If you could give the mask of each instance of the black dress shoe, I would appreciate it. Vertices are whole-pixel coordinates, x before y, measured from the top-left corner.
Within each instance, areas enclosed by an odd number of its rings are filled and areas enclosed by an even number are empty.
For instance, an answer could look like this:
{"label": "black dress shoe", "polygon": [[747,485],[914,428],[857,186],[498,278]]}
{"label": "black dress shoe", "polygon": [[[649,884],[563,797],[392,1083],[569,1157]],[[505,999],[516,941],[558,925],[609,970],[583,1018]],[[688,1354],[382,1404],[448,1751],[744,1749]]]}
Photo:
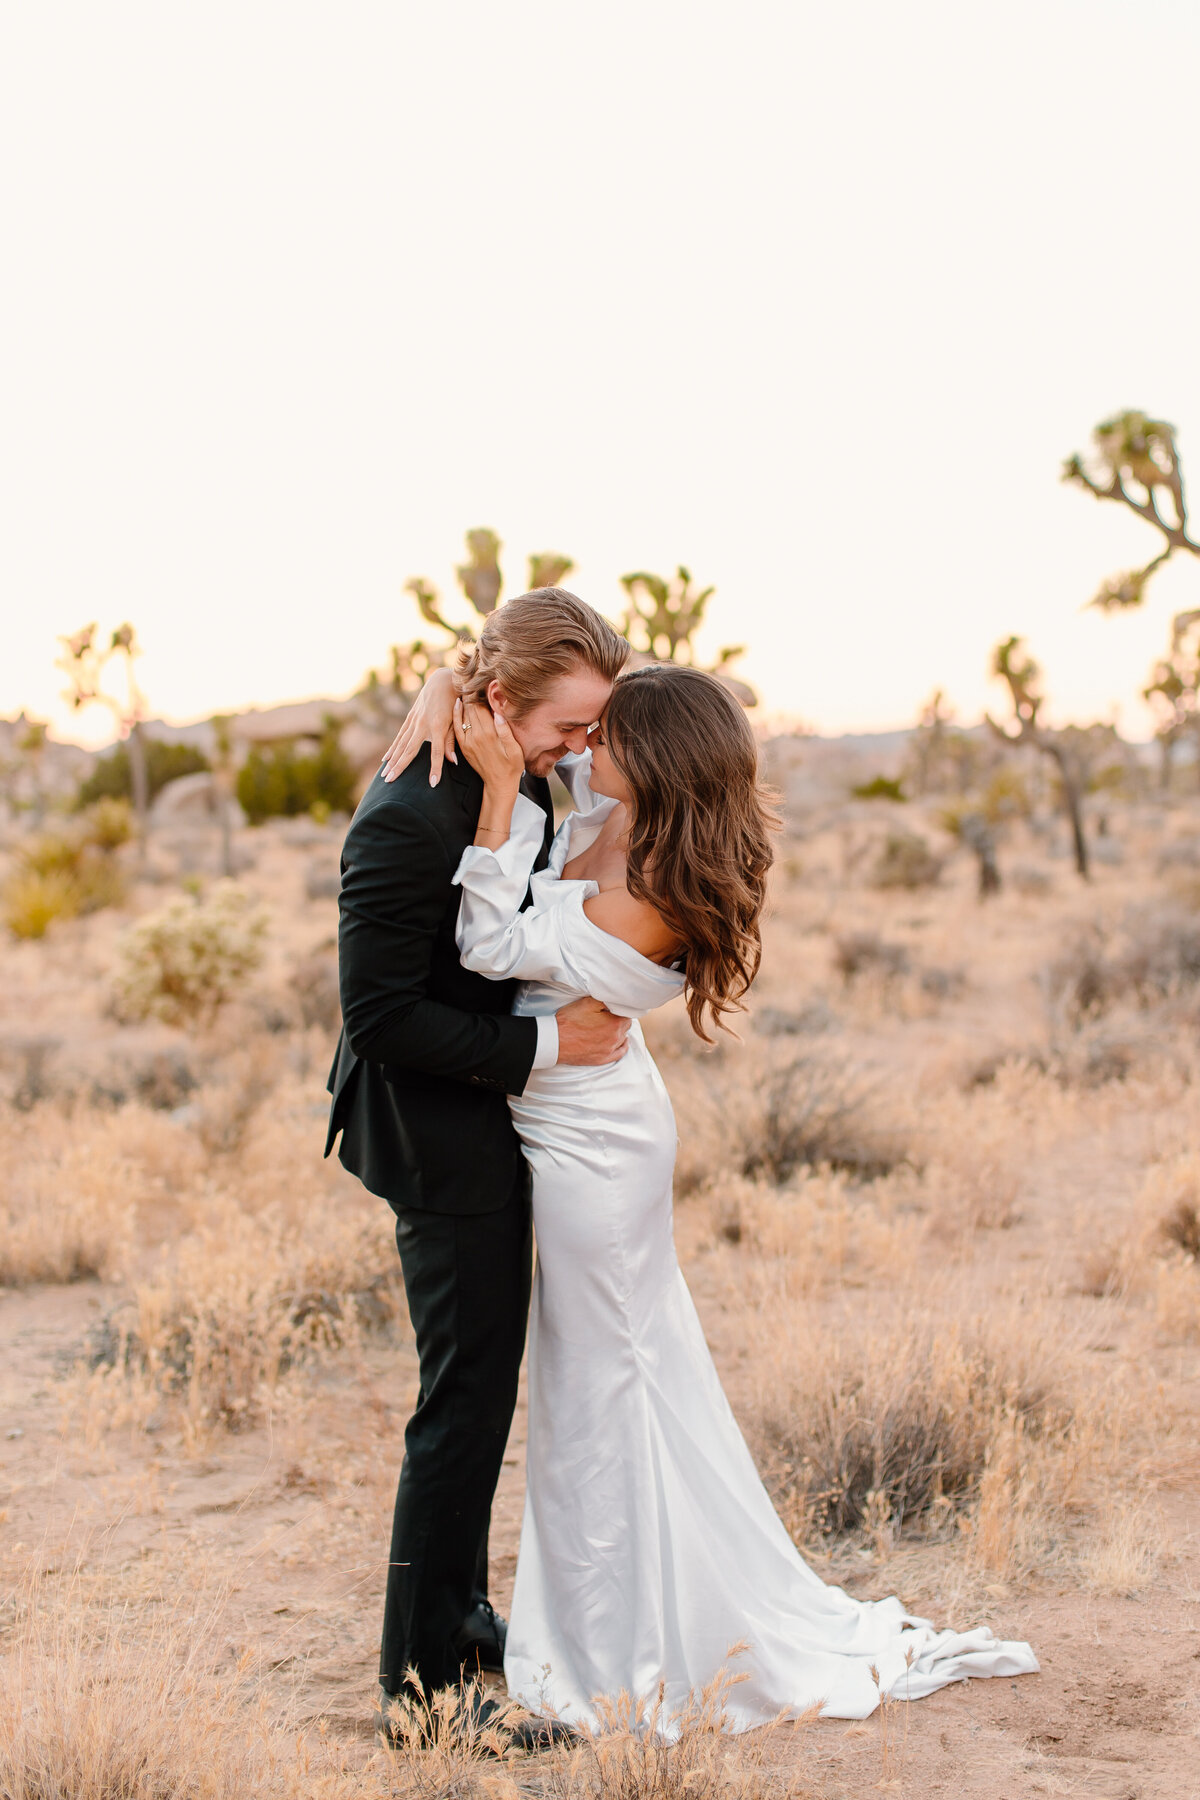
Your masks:
{"label": "black dress shoe", "polygon": [[527,1753],[531,1753],[557,1747],[568,1747],[580,1742],[580,1735],[574,1728],[557,1719],[549,1719],[531,1715],[524,1715],[505,1723],[502,1729],[508,1733],[512,1744]]}
{"label": "black dress shoe", "polygon": [[507,1622],[498,1615],[486,1600],[481,1600],[473,1608],[464,1621],[454,1641],[454,1647],[461,1665],[472,1674],[484,1671],[502,1673],[507,1629]]}
{"label": "black dress shoe", "polygon": [[431,1711],[422,1698],[392,1695],[380,1686],[378,1732],[388,1744],[413,1751],[449,1735],[473,1740],[477,1755],[503,1756],[510,1748],[529,1754],[578,1742],[578,1732],[559,1721],[516,1712],[510,1701],[487,1698],[479,1686],[472,1682],[459,1691],[452,1707],[442,1710],[437,1698]]}

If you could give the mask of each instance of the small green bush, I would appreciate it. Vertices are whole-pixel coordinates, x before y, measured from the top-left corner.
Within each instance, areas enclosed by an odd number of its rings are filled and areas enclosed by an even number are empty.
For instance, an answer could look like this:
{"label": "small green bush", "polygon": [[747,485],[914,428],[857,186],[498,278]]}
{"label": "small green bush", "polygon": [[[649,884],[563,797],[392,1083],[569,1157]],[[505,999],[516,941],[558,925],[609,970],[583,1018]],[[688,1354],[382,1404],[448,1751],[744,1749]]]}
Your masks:
{"label": "small green bush", "polygon": [[115,998],[120,1016],[134,1020],[154,1018],[178,1025],[208,1022],[260,963],[268,916],[243,889],[223,881],[204,899],[182,896],[138,923],[126,935],[120,948],[121,964],[115,979]]}
{"label": "small green bush", "polygon": [[292,817],[311,812],[327,818],[331,812],[352,812],[354,804],[355,769],[340,745],[341,723],[328,715],[316,752],[300,753],[292,743],[252,748],[237,777],[236,797],[251,824],[256,825],[271,817]]}
{"label": "small green bush", "polygon": [[852,787],[851,792],[854,798],[867,800],[874,799],[881,799],[896,803],[905,803],[907,799],[900,780],[887,777],[881,774],[865,783]]}
{"label": "small green bush", "polygon": [[[147,774],[148,798],[152,801],[169,782],[184,775],[209,770],[211,765],[207,756],[195,746],[161,740],[143,735]],[[76,805],[81,810],[105,799],[132,800],[132,775],[128,745],[122,742],[100,758],[92,772],[81,784],[77,792]]]}

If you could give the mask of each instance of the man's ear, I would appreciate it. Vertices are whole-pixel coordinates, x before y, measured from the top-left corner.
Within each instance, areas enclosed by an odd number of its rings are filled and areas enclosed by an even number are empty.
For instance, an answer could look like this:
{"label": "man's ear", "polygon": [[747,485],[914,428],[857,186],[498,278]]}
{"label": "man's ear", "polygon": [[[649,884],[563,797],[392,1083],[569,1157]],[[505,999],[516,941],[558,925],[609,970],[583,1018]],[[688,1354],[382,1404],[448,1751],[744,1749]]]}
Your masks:
{"label": "man's ear", "polygon": [[492,711],[502,714],[506,714],[509,704],[508,699],[498,681],[494,677],[488,684],[484,694],[487,703]]}

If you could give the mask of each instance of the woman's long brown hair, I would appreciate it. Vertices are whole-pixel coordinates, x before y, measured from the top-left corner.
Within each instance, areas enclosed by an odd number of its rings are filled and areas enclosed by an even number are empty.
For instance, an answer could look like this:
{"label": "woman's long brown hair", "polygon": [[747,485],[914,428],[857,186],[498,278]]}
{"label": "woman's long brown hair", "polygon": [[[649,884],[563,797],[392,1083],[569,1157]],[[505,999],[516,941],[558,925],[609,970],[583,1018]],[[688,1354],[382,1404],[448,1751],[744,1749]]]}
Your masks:
{"label": "woman's long brown hair", "polygon": [[777,823],[758,777],[757,746],[743,710],[720,680],[682,664],[654,664],[628,672],[617,680],[603,722],[608,752],[631,792],[627,885],[632,895],[654,907],[684,944],[687,1006],[694,1031],[711,1044],[705,1017],[726,1031],[723,1015],[739,1009],[761,961],[760,919],[772,857],[771,828]]}

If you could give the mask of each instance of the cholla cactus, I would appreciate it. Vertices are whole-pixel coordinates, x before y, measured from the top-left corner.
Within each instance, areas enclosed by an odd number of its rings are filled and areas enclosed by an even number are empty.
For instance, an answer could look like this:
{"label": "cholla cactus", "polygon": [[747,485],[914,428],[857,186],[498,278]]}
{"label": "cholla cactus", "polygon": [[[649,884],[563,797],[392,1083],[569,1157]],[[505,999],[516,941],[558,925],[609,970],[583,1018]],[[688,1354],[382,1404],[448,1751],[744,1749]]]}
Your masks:
{"label": "cholla cactus", "polygon": [[207,1024],[261,962],[268,918],[245,891],[229,882],[220,882],[205,900],[182,896],[137,923],[121,940],[121,964],[114,983],[118,1012],[128,1019],[156,1018],[175,1025]]}

